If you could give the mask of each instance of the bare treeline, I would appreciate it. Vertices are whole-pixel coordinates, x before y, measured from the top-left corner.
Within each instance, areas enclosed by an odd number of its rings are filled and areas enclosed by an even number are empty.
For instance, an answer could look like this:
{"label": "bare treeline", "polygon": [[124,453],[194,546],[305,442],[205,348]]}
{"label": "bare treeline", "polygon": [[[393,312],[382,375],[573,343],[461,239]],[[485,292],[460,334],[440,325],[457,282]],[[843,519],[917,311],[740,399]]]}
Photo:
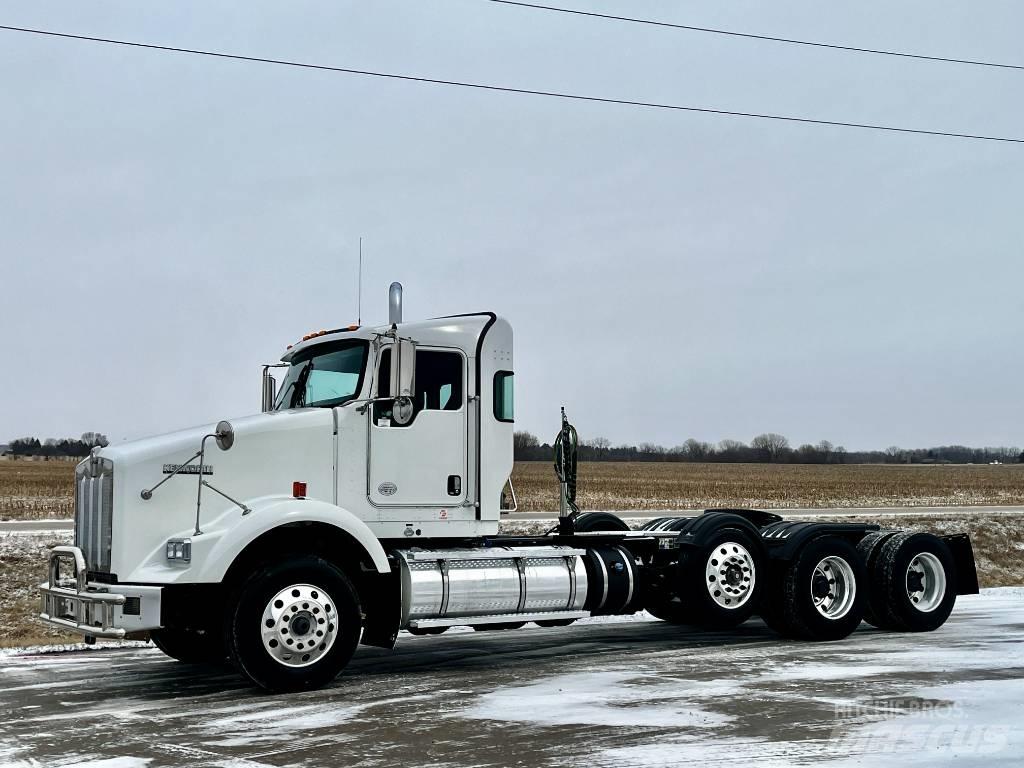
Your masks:
{"label": "bare treeline", "polygon": [[13,440],[7,448],[8,452],[15,457],[26,456],[59,457],[82,457],[87,456],[93,447],[109,445],[109,441],[105,435],[94,432],[87,432],[82,434],[80,438],[48,438],[42,441],[34,437],[26,437]]}
{"label": "bare treeline", "polygon": [[[883,451],[850,451],[827,440],[792,447],[786,437],[776,433],[764,433],[753,438],[749,444],[738,440],[723,440],[715,444],[692,439],[672,448],[650,443],[614,446],[607,438],[599,437],[581,440],[579,459],[587,461],[638,461],[827,464],[890,463],[896,464],[997,463],[1024,463],[1024,452],[1015,447],[997,447],[973,448],[956,445],[917,449],[904,449],[892,446]],[[514,438],[515,459],[523,461],[552,459],[552,447],[529,432],[516,432]]]}

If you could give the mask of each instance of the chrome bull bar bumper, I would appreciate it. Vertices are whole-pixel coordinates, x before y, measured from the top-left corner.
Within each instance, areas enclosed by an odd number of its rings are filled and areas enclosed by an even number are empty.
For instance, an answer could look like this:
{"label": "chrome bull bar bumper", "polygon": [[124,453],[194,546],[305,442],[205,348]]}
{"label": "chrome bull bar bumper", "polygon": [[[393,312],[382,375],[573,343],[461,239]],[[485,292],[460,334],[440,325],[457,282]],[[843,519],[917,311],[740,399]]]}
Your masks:
{"label": "chrome bull bar bumper", "polygon": [[[82,550],[74,546],[58,546],[51,549],[48,566],[48,582],[40,585],[41,599],[40,620],[49,625],[73,631],[90,637],[120,639],[127,633],[124,628],[114,626],[118,607],[125,605],[126,595],[100,591],[87,585],[87,565]],[[61,561],[71,561],[73,565],[73,577],[63,579],[60,574]]]}

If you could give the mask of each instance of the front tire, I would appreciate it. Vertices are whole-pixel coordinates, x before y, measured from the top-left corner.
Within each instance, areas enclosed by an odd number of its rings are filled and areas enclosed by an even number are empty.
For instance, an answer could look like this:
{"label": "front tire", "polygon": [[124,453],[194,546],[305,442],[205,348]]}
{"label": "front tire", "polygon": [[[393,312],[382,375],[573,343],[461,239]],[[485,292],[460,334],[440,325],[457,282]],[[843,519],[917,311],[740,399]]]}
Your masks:
{"label": "front tire", "polygon": [[361,615],[358,594],[345,573],[334,564],[317,556],[295,556],[261,568],[241,585],[227,624],[228,650],[232,660],[242,673],[257,685],[271,691],[292,691],[314,689],[330,683],[350,660],[359,641],[361,630]]}
{"label": "front tire", "polygon": [[186,664],[212,664],[224,662],[228,655],[225,645],[223,633],[217,629],[192,629],[163,628],[150,631],[150,638],[159,650],[171,658]]}

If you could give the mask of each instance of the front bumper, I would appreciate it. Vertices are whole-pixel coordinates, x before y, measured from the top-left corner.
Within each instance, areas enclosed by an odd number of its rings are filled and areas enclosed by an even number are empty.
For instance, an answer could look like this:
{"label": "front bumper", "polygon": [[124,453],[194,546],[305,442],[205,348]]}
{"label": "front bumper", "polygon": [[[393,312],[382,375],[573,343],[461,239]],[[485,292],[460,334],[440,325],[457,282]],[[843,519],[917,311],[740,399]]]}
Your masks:
{"label": "front bumper", "polygon": [[[92,638],[122,639],[131,632],[160,628],[161,587],[137,585],[95,584],[87,582],[87,564],[80,548],[72,546],[59,546],[51,549],[48,568],[48,582],[40,585],[41,601],[40,620],[48,625],[79,633]],[[61,578],[60,567],[62,561],[72,563],[72,574]]]}

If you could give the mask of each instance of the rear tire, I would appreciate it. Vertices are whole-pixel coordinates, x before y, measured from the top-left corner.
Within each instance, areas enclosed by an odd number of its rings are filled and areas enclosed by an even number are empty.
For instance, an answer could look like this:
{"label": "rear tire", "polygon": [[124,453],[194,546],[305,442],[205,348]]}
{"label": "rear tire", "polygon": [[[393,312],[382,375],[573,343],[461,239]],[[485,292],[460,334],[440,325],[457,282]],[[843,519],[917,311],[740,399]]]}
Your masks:
{"label": "rear tire", "polygon": [[655,601],[645,605],[645,610],[659,620],[672,624],[683,624],[692,623],[692,617],[688,623],[681,603],[668,601],[662,602]]}
{"label": "rear tire", "polygon": [[772,598],[763,606],[762,617],[768,626],[784,637],[813,640],[839,640],[851,634],[861,622],[866,584],[864,567],[855,547],[844,539],[832,536],[823,536],[812,540],[802,547],[793,561],[785,563]]}
{"label": "rear tire", "polygon": [[677,589],[682,598],[681,602],[651,600],[654,611],[648,608],[651,613],[673,623],[689,623],[711,628],[731,628],[741,624],[751,617],[758,608],[765,578],[765,558],[759,542],[750,533],[740,528],[722,527],[701,547],[686,554],[681,562]]}
{"label": "rear tire", "polygon": [[935,630],[947,620],[955,604],[957,595],[955,566],[952,555],[946,543],[934,535],[926,533],[899,533],[888,539],[881,547],[871,576],[872,598],[886,628],[898,631],[922,632]]}
{"label": "rear tire", "polygon": [[360,638],[361,616],[357,592],[344,572],[331,562],[316,556],[294,556],[263,567],[240,586],[227,621],[228,649],[232,660],[239,670],[254,683],[270,691],[292,691],[314,689],[330,683],[351,659]]}
{"label": "rear tire", "polygon": [[872,583],[878,556],[885,541],[895,534],[891,531],[877,531],[867,535],[857,544],[857,553],[865,567],[868,590],[867,588],[864,603],[864,621],[879,629],[888,630],[894,629],[885,619],[884,606],[878,603]]}
{"label": "rear tire", "polygon": [[225,662],[228,655],[222,632],[212,629],[206,630],[188,629],[163,628],[150,631],[150,638],[159,650],[168,656],[186,664],[211,664]]}

